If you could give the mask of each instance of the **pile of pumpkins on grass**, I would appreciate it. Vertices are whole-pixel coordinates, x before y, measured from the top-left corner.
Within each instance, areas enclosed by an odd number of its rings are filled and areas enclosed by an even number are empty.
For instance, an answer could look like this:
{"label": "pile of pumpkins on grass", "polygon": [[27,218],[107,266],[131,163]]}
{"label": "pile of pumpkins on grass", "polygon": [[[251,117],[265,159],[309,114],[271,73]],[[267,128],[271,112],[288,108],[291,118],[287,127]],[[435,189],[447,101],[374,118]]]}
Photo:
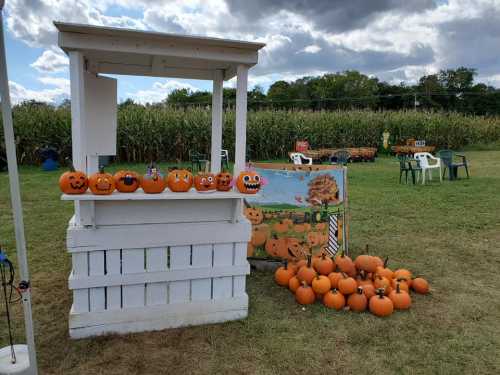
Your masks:
{"label": "pile of pumpkins on grass", "polygon": [[393,271],[387,267],[387,259],[384,263],[380,257],[364,254],[358,256],[354,261],[348,256],[342,253],[333,258],[324,254],[315,256],[295,262],[287,262],[276,270],[274,277],[277,284],[288,288],[295,296],[296,301],[302,305],[312,304],[319,300],[327,307],[337,310],[348,310],[358,312],[368,310],[375,315],[381,317],[390,315],[396,310],[405,310],[410,308],[412,301],[410,291],[426,295],[429,291],[429,284],[424,278],[418,277],[414,278],[411,271],[404,269],[400,269]]}

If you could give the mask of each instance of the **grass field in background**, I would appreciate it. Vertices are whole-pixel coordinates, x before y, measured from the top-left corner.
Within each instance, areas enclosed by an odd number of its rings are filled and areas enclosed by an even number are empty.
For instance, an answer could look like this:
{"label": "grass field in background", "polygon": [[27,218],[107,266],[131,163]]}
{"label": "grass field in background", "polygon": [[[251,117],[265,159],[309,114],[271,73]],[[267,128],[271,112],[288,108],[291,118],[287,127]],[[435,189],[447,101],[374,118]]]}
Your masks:
{"label": "grass field in background", "polygon": [[[34,167],[21,167],[21,181],[30,269],[32,274],[34,315],[40,374],[373,374],[500,374],[498,350],[500,346],[500,151],[467,151],[473,177],[469,180],[437,182],[424,186],[398,185],[399,165],[393,158],[381,157],[374,163],[349,164],[349,199],[351,210],[351,251],[354,256],[368,243],[375,254],[389,257],[391,268],[406,267],[430,280],[432,291],[428,296],[415,296],[412,309],[381,319],[366,313],[331,312],[319,304],[301,309],[288,291],[275,285],[270,273],[254,272],[247,279],[250,307],[248,319],[242,321],[121,336],[112,336],[74,341],[68,338],[68,313],[72,301],[66,282],[70,269],[70,258],[65,249],[65,231],[73,210],[72,202],[61,202],[57,182],[60,172],[46,173]],[[7,176],[4,172],[0,176],[0,241],[16,263]],[[14,308],[16,342],[23,342],[22,313],[20,304]],[[6,324],[0,317],[0,346],[6,345]],[[133,165],[140,172],[145,166]]]}

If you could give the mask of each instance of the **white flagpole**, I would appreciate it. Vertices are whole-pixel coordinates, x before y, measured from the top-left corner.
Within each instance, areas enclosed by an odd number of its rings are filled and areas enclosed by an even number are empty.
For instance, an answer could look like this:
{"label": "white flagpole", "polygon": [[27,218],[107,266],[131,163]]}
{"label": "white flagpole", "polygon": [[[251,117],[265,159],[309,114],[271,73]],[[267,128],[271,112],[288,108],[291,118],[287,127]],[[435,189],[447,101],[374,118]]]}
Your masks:
{"label": "white flagpole", "polygon": [[7,158],[10,188],[11,201],[14,219],[16,246],[21,280],[27,283],[27,288],[22,290],[22,296],[27,344],[29,352],[30,368],[33,374],[37,375],[37,366],[32,316],[31,301],[31,291],[29,283],[29,275],[27,259],[21,199],[17,164],[15,140],[13,128],[12,114],[7,71],[3,27],[3,12],[4,0],[0,0],[0,86],[3,127]]}

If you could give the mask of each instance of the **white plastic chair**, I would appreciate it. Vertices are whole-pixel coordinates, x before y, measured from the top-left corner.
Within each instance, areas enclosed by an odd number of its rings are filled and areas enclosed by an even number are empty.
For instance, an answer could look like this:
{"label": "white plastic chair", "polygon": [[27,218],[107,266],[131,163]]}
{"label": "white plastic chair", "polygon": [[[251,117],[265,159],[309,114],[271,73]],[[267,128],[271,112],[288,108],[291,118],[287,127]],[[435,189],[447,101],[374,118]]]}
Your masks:
{"label": "white plastic chair", "polygon": [[428,171],[429,180],[432,180],[432,170],[437,169],[439,170],[439,174],[440,182],[442,182],[441,163],[441,159],[433,156],[433,155],[427,152],[421,152],[416,154],[415,152],[414,157],[419,163],[420,169],[421,167],[422,184],[425,184],[425,180],[426,172]]}
{"label": "white plastic chair", "polygon": [[304,165],[302,164],[312,165],[313,163],[313,159],[309,157],[306,157],[304,154],[300,153],[291,153],[290,155],[290,159],[292,160],[295,165]]}

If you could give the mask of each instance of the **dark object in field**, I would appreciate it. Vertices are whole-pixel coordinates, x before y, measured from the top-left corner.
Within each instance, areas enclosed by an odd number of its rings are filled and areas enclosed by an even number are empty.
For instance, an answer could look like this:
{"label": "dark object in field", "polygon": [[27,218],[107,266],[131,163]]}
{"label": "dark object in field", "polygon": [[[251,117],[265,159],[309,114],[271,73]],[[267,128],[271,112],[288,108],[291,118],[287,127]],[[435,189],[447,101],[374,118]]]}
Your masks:
{"label": "dark object in field", "polygon": [[[458,171],[459,167],[463,167],[465,170],[468,179],[469,177],[468,164],[465,155],[457,154],[452,150],[446,149],[448,150],[439,150],[438,155],[441,159],[444,165],[443,176],[444,177],[447,168],[449,172],[449,180],[454,180],[458,178]],[[454,160],[456,158],[461,158],[461,162],[455,163]]]}

